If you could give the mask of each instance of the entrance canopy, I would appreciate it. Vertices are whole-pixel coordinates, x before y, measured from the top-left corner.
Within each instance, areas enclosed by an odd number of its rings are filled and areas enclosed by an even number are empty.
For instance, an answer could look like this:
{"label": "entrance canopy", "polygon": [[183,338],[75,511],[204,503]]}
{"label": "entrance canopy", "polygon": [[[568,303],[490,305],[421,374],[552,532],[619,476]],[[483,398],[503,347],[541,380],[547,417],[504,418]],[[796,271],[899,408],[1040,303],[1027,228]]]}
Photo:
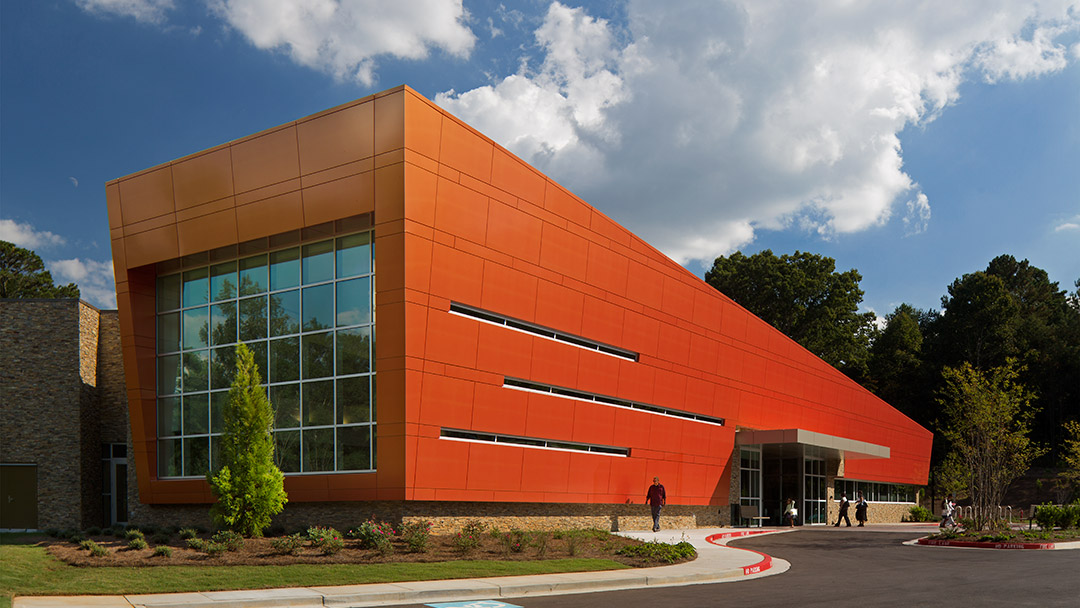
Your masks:
{"label": "entrance canopy", "polygon": [[795,428],[797,429],[779,429],[767,430],[739,429],[736,434],[736,445],[764,445],[812,446],[824,457],[830,457],[851,459],[890,458],[890,447],[851,439]]}

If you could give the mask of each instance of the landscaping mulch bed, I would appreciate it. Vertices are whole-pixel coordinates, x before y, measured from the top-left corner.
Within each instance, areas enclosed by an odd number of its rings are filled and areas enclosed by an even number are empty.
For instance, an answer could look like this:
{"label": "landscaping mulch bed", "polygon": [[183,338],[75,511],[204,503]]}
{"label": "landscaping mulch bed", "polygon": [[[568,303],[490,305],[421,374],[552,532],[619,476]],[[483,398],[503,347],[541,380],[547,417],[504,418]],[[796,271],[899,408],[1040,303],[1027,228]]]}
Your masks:
{"label": "landscaping mulch bed", "polygon": [[[628,546],[641,545],[642,541],[626,538],[597,531],[579,531],[575,533],[547,533],[545,548],[538,547],[543,541],[535,534],[530,535],[530,542],[518,552],[509,550],[499,537],[484,533],[476,549],[463,554],[455,545],[453,536],[431,536],[427,552],[410,552],[402,539],[396,536],[392,540],[393,551],[383,555],[375,550],[359,548],[358,540],[346,539],[344,549],[332,555],[325,555],[307,543],[297,555],[282,554],[272,547],[273,538],[259,538],[245,539],[240,550],[211,556],[188,547],[186,541],[174,536],[165,545],[171,548],[171,556],[154,556],[154,549],[159,544],[151,544],[147,549],[129,549],[126,540],[109,536],[93,536],[87,537],[109,550],[107,556],[95,557],[76,543],[47,537],[38,538],[49,554],[66,563],[82,567],[214,566],[318,564],[377,564],[403,562],[440,562],[456,560],[486,560],[525,561],[545,559],[596,558],[613,560],[631,567],[641,567],[661,565],[655,561],[616,554],[618,550]],[[201,533],[200,538],[209,539],[209,535]]]}

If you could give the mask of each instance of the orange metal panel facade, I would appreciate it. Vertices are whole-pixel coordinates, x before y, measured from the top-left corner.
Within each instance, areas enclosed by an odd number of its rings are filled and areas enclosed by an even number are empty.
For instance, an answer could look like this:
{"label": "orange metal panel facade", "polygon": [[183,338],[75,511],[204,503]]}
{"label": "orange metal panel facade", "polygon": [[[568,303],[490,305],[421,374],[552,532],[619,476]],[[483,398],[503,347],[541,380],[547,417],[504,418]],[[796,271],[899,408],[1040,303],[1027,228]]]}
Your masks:
{"label": "orange metal panel facade", "polygon": [[[401,87],[114,181],[106,187],[140,499],[147,503],[210,502],[209,487],[201,480],[157,479],[155,392],[155,264],[368,212],[373,212],[376,256],[377,472],[287,476],[290,501],[363,500],[442,500],[617,503],[640,499],[651,475],[665,479],[670,504],[727,505],[736,427],[760,429],[799,428],[890,447],[890,459],[847,461],[846,478],[921,485],[926,482],[931,434],[525,163],[407,87]],[[638,353],[636,362],[451,312],[453,302]],[[726,420],[724,426],[504,386],[507,377]],[[443,429],[629,449],[625,456],[446,440]]]}

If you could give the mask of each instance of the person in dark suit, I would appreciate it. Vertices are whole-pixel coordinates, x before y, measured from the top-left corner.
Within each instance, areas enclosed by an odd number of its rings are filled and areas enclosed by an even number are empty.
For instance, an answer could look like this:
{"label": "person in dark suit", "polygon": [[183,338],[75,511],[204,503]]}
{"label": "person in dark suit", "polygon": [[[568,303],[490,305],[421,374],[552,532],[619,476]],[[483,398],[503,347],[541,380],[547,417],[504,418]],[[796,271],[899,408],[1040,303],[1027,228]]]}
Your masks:
{"label": "person in dark suit", "polygon": [[868,505],[861,492],[859,492],[855,510],[856,518],[858,521],[858,527],[863,527],[868,518],[867,513]]}
{"label": "person in dark suit", "polygon": [[846,521],[846,526],[851,527],[852,525],[848,515],[848,511],[850,503],[846,496],[846,493],[842,493],[839,505],[839,515],[834,527],[839,527],[841,520]]}

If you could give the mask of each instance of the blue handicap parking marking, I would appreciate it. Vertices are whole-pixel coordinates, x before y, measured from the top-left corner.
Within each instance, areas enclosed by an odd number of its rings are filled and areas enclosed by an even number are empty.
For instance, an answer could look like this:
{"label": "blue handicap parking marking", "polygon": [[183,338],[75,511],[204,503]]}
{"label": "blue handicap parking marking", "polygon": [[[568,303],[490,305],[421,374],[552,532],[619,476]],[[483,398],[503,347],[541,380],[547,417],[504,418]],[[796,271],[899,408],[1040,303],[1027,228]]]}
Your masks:
{"label": "blue handicap parking marking", "polygon": [[473,600],[471,601],[436,603],[424,605],[434,608],[522,608],[522,607],[494,600]]}

